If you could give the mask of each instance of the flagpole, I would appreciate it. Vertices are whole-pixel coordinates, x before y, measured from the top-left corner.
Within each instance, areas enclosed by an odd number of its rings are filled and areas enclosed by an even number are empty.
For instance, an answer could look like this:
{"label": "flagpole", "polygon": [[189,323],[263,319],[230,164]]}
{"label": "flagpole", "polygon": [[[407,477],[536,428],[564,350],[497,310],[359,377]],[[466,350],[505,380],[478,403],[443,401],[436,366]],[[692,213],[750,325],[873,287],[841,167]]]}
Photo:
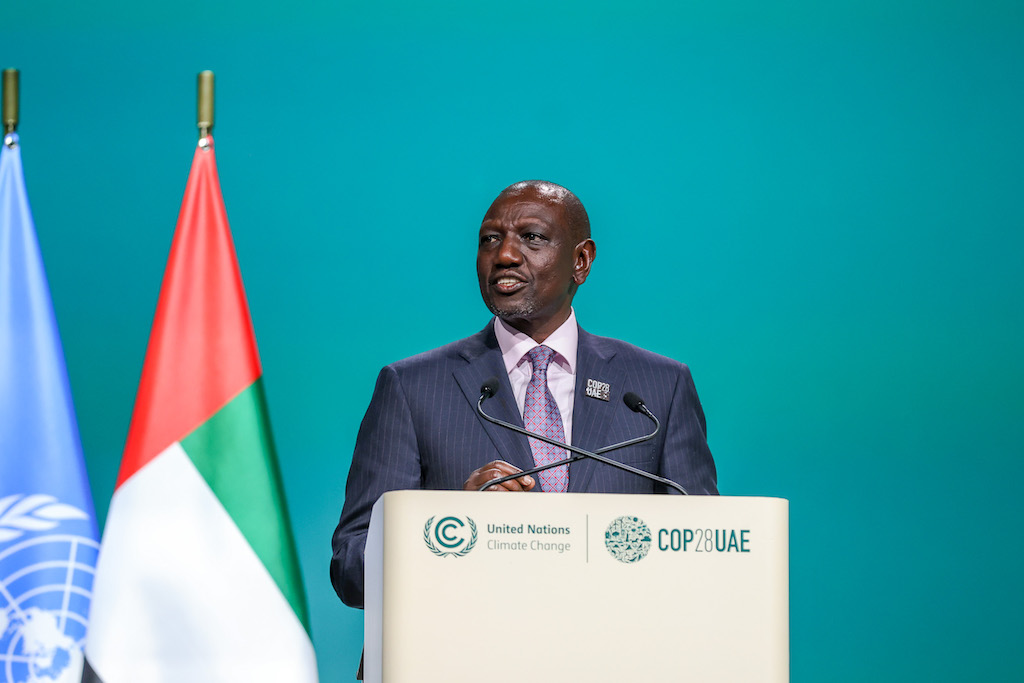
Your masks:
{"label": "flagpole", "polygon": [[18,124],[19,112],[19,70],[11,68],[3,70],[2,85],[2,116],[4,135],[15,132]]}
{"label": "flagpole", "polygon": [[214,73],[208,69],[198,73],[197,82],[197,126],[199,130],[200,141],[211,135],[214,122]]}

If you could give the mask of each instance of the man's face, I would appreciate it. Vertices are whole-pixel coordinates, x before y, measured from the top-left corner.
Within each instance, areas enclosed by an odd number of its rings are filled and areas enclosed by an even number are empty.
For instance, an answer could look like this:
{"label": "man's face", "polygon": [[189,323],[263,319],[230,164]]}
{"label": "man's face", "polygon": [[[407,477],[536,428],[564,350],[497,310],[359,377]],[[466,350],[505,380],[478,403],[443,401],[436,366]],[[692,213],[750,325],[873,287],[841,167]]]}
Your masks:
{"label": "man's face", "polygon": [[479,233],[477,267],[480,290],[485,303],[496,316],[540,342],[568,318],[574,293],[587,277],[594,254],[594,244],[589,238],[577,244],[568,223],[563,205],[557,198],[531,186],[516,193],[499,196],[485,215]]}

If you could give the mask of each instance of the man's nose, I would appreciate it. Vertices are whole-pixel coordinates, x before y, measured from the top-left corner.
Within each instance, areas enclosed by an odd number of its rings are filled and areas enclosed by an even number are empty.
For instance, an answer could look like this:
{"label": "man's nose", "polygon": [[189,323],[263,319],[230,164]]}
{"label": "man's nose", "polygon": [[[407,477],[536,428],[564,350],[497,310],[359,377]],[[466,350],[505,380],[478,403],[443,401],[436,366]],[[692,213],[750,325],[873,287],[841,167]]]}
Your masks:
{"label": "man's nose", "polygon": [[501,265],[512,266],[522,264],[522,252],[516,240],[511,238],[505,238],[502,242],[497,254],[497,263]]}

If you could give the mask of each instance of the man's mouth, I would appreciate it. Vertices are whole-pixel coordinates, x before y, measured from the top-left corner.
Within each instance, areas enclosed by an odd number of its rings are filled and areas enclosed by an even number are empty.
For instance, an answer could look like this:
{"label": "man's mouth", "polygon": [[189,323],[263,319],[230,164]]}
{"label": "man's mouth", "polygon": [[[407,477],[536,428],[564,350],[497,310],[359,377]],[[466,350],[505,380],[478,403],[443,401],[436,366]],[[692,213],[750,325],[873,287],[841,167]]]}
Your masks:
{"label": "man's mouth", "polygon": [[493,281],[494,287],[497,291],[503,294],[510,294],[526,286],[526,284],[523,280],[516,277],[502,276]]}

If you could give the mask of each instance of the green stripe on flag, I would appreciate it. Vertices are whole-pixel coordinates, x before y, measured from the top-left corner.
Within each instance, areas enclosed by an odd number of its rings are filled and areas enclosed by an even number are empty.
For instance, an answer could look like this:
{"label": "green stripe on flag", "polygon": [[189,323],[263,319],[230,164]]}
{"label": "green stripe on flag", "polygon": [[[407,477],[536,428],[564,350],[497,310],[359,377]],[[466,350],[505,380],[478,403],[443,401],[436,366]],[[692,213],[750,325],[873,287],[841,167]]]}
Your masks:
{"label": "green stripe on flag", "polygon": [[248,541],[279,587],[308,633],[310,629],[307,605],[272,437],[261,377],[180,442],[182,447]]}

